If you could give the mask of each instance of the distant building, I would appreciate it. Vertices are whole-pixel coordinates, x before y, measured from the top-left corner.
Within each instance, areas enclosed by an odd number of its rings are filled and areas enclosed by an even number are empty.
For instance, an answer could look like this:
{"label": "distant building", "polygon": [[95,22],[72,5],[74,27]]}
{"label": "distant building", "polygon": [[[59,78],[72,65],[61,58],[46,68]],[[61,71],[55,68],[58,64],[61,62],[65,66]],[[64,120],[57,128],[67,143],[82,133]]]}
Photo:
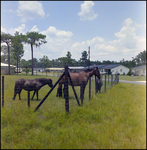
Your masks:
{"label": "distant building", "polygon": [[135,75],[142,76],[146,76],[146,65],[141,65],[143,66],[133,67],[132,69],[132,73]]}
{"label": "distant building", "polygon": [[129,68],[124,66],[120,64],[111,64],[109,65],[98,65],[98,67],[101,73],[104,74],[102,73],[106,73],[111,74],[109,73],[114,74],[119,73],[121,75],[125,75],[129,72]]}
{"label": "distant building", "polygon": [[74,72],[72,73],[83,71],[83,69],[86,67],[78,66],[76,67],[68,67],[70,72]]}
{"label": "distant building", "polygon": [[[84,67],[76,66],[78,67],[67,67],[69,68],[69,72],[75,72],[73,73],[83,71]],[[64,68],[47,68],[44,70],[48,70],[52,72],[59,72],[57,71],[63,72],[64,70]]]}
{"label": "distant building", "polygon": [[[9,68],[8,64],[2,63],[1,64],[1,74],[3,74],[8,75],[9,73],[8,66]],[[15,70],[16,66],[12,65],[10,65],[10,74],[15,74]]]}
{"label": "distant building", "polygon": [[[115,64],[109,65],[103,64],[105,65],[97,65],[85,67],[80,66],[74,67],[67,67],[69,68],[69,72],[73,72],[73,73],[82,71],[88,69],[88,68],[91,69],[94,67],[98,67],[100,71],[101,74],[110,73],[114,74],[118,73],[122,75],[122,74],[126,75],[129,71],[129,68],[126,67],[120,64]],[[63,73],[64,69],[65,68],[46,68],[46,70],[50,70],[52,72],[62,71]]]}

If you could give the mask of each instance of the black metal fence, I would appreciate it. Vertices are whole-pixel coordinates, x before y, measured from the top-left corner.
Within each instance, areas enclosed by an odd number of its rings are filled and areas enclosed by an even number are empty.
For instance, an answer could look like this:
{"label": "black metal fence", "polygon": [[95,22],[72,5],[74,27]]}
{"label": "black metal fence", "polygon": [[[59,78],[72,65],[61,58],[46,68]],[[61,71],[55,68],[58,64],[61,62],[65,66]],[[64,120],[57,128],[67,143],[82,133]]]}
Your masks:
{"label": "black metal fence", "polygon": [[[114,75],[105,74],[101,75],[100,81],[96,76],[94,77],[89,78],[89,88],[88,92],[89,96],[89,101],[91,98],[91,94],[94,94],[90,92],[93,91],[95,91],[95,94],[103,92],[105,92],[113,86],[119,82],[119,76],[118,74]],[[74,93],[76,101],[79,106],[82,105],[83,104],[84,94],[84,82],[82,85],[83,89],[81,89],[80,94],[81,104],[80,103],[76,92],[72,82],[73,82],[68,71],[68,66],[65,66],[65,70],[62,75],[61,75],[57,81],[46,95],[39,104],[36,108],[35,111],[39,108],[49,95],[54,89],[61,79],[65,76],[64,90],[65,106],[65,111],[68,112],[69,112],[69,87],[68,83],[70,80],[72,88],[72,89]],[[4,76],[2,76],[2,108],[4,105]],[[28,92],[28,107],[30,107],[30,92]],[[95,81],[93,82],[95,82],[94,86],[91,86],[91,82]],[[95,85],[95,89],[94,87]]]}

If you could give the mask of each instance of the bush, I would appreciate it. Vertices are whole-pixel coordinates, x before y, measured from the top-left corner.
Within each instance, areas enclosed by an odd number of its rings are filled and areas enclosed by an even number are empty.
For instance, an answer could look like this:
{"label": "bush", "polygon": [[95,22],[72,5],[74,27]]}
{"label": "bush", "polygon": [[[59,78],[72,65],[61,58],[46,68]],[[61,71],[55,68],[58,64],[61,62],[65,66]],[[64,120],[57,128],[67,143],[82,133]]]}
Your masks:
{"label": "bush", "polygon": [[132,75],[132,73],[131,68],[128,73],[126,74],[130,76]]}

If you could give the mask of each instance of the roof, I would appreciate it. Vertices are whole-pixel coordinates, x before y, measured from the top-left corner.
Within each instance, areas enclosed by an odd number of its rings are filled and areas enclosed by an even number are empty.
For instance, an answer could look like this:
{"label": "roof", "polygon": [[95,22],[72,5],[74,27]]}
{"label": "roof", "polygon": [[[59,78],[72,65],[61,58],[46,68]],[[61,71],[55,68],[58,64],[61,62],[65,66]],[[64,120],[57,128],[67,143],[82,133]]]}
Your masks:
{"label": "roof", "polygon": [[[8,67],[8,64],[2,63],[1,62],[1,66],[4,67]],[[17,66],[11,65],[10,66],[15,68]]]}
{"label": "roof", "polygon": [[112,64],[108,65],[102,66],[103,69],[111,69],[121,65],[122,64]]}
{"label": "roof", "polygon": [[[101,64],[103,65],[99,65],[89,66],[90,68],[97,67],[100,69],[111,69],[121,65],[121,64],[111,64],[109,65],[105,64]],[[124,67],[125,67],[126,66],[124,66]],[[123,65],[122,65],[122,66],[123,66]]]}
{"label": "roof", "polygon": [[133,67],[132,69],[141,69],[146,68],[146,65],[142,65],[142,66]]}
{"label": "roof", "polygon": [[85,67],[78,66],[76,67],[67,67],[70,69],[84,69]]}
{"label": "roof", "polygon": [[46,70],[63,70],[65,68],[46,68]]}

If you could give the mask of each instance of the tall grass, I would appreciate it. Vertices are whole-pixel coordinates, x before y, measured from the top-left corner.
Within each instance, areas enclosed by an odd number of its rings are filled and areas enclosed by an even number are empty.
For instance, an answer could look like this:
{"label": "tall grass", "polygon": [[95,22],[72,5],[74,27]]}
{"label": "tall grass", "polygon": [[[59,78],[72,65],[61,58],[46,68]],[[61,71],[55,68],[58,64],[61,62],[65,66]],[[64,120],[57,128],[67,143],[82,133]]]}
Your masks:
{"label": "tall grass", "polygon": [[[30,149],[55,149],[53,148],[62,149],[60,148],[69,149],[91,149],[93,148],[100,149],[112,148],[121,149],[129,148],[133,149],[146,148],[146,86],[144,85],[140,85],[120,83],[105,92],[95,95],[95,91],[93,91],[92,98],[89,100],[87,92],[85,92],[85,97],[83,106],[78,106],[71,88],[69,88],[69,114],[65,114],[65,102],[64,98],[56,98],[56,87],[46,100],[36,112],[33,111],[40,102],[40,101],[36,101],[36,97],[30,104],[30,108],[27,107],[27,92],[23,90],[21,96],[23,100],[18,100],[17,96],[15,101],[12,101],[14,84],[17,79],[23,77],[9,76],[5,76],[5,104],[3,108],[1,108],[1,149],[19,149],[23,148]],[[39,92],[39,96],[40,100],[45,96],[50,89],[48,86],[44,86]],[[57,81],[57,77],[51,77],[54,83]],[[76,88],[77,92],[79,96],[79,89]],[[35,78],[32,76],[28,76],[28,78]]]}

